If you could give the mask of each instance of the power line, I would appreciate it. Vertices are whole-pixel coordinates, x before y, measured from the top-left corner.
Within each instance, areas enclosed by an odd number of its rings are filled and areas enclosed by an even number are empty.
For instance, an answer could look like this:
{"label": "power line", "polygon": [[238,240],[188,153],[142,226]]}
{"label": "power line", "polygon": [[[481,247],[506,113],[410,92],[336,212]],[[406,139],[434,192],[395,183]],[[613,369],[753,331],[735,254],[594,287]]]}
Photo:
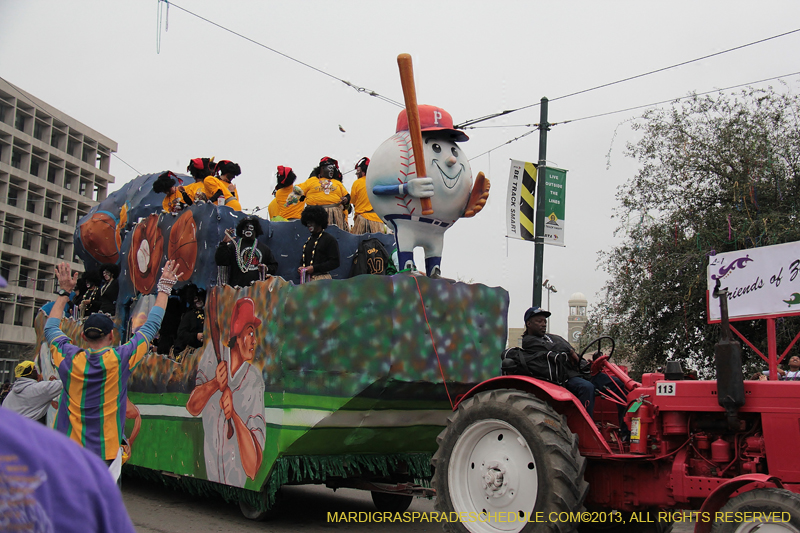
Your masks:
{"label": "power line", "polygon": [[126,165],[137,173],[137,175],[142,175],[142,173],[129,164],[121,158],[114,152],[112,152],[112,155],[117,159]]}
{"label": "power line", "polygon": [[[570,119],[555,123],[549,123],[550,127],[562,125],[582,120],[586,120],[625,112],[679,101],[694,97],[720,92],[765,82],[793,76],[800,75],[800,71],[792,73],[748,82],[727,87],[688,95],[637,106],[627,108],[619,110],[601,113],[575,119]],[[485,126],[481,127],[473,126],[464,129],[480,129],[500,127],[529,127],[536,128],[484,152],[469,159],[471,161],[527,136],[537,131],[540,124],[521,124],[517,125],[497,126]]]}
{"label": "power line", "polygon": [[661,101],[643,105],[631,107],[615,111],[607,112],[574,119],[566,120],[558,124],[564,124],[620,113],[624,112],[683,100],[697,96],[701,96],[713,93],[725,91],[763,82],[770,81],[793,76],[800,75],[800,71],[792,73],[749,82],[719,89],[711,90],[699,93],[694,93],[690,95]]}
{"label": "power line", "polygon": [[[782,37],[799,32],[800,28],[793,30],[738,46],[682,62],[618,80],[578,91],[557,97],[550,100],[551,102],[603,88],[662,72],[675,68],[734,51]],[[539,102],[518,108],[488,115],[475,119],[469,120],[455,126],[458,129],[462,129],[467,126],[539,105]]]}
{"label": "power line", "polygon": [[[204,17],[167,0],[159,0],[159,2],[163,2],[210,24],[259,46],[292,61],[338,81],[357,91],[357,92],[369,95],[401,108],[405,108],[405,105],[382,95],[370,89],[356,85],[350,82],[286,54],[255,40]],[[160,48],[160,40],[158,45]]]}

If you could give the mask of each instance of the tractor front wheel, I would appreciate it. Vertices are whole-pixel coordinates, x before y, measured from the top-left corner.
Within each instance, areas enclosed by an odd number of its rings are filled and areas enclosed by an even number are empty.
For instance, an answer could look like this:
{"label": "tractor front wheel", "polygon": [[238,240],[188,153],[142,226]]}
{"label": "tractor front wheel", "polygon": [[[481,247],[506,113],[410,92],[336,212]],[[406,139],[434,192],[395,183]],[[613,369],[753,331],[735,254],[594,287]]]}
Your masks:
{"label": "tractor front wheel", "polygon": [[585,459],[580,455],[576,436],[569,430],[565,418],[557,413],[546,403],[529,394],[515,390],[502,389],[480,393],[462,402],[437,440],[439,447],[432,461],[435,471],[432,484],[437,494],[435,506],[439,512],[458,513],[460,520],[443,523],[445,530],[455,533],[512,533],[533,531],[569,531],[575,529],[576,522],[570,522],[569,513],[580,510],[588,489],[588,484],[584,479]]}
{"label": "tractor front wheel", "polygon": [[748,522],[734,522],[738,515],[733,514],[724,514],[719,516],[731,517],[731,520],[717,520],[712,527],[712,533],[748,533],[752,532],[767,533],[800,533],[800,496],[787,490],[774,488],[752,490],[741,494],[732,499],[720,509],[720,513],[749,513],[751,517],[753,512],[763,513],[760,515],[779,516],[778,520],[784,520],[788,517],[787,521],[766,522],[762,521]]}

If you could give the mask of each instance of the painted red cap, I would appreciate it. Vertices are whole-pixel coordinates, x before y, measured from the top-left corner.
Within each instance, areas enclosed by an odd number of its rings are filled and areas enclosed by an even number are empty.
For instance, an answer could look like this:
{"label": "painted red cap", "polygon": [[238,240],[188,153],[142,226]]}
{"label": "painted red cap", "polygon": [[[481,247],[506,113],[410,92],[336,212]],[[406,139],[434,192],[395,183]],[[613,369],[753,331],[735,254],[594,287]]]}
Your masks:
{"label": "painted red cap", "polygon": [[254,301],[249,298],[242,298],[235,303],[232,314],[230,337],[235,337],[241,334],[247,326],[252,325],[256,328],[261,325],[262,321],[254,315]]}

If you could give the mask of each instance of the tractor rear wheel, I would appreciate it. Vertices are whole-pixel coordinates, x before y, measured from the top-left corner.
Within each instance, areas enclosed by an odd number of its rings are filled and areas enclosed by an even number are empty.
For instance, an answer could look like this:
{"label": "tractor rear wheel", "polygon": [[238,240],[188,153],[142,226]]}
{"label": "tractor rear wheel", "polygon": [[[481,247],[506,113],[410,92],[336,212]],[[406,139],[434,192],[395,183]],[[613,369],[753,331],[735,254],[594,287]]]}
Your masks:
{"label": "tractor rear wheel", "polygon": [[712,533],[748,533],[757,531],[761,533],[800,533],[800,496],[787,490],[774,488],[752,490],[739,495],[732,499],[720,509],[720,513],[741,513],[745,512],[778,513],[778,516],[786,517],[788,513],[789,520],[785,522],[748,522],[716,521],[712,528]]}
{"label": "tractor rear wheel", "polygon": [[[432,461],[435,471],[432,482],[437,494],[435,507],[440,513],[461,513],[461,521],[443,523],[446,531],[462,533],[512,533],[533,531],[573,531],[577,524],[564,515],[558,520],[559,514],[580,511],[588,489],[588,483],[584,480],[585,460],[579,453],[577,438],[568,428],[565,417],[558,414],[546,403],[529,394],[517,390],[501,389],[480,393],[462,402],[449,420],[446,428],[437,439],[439,447]],[[536,524],[537,511],[542,521]]]}

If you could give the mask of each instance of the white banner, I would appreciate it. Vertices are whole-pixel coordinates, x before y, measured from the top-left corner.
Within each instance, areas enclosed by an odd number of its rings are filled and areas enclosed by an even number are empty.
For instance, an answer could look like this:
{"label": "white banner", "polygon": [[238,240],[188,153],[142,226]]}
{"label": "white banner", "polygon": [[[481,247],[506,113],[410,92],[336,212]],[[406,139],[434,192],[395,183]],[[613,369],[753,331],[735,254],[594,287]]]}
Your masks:
{"label": "white banner", "polygon": [[507,197],[506,219],[507,237],[534,241],[534,219],[536,176],[536,168],[532,163],[521,161],[511,160]]}
{"label": "white banner", "polygon": [[800,241],[789,243],[718,254],[710,258],[707,275],[708,292],[709,322],[717,322],[721,320],[719,300],[712,296],[717,279],[721,281],[721,288],[727,288],[729,317],[736,320],[800,314],[800,252]]}

